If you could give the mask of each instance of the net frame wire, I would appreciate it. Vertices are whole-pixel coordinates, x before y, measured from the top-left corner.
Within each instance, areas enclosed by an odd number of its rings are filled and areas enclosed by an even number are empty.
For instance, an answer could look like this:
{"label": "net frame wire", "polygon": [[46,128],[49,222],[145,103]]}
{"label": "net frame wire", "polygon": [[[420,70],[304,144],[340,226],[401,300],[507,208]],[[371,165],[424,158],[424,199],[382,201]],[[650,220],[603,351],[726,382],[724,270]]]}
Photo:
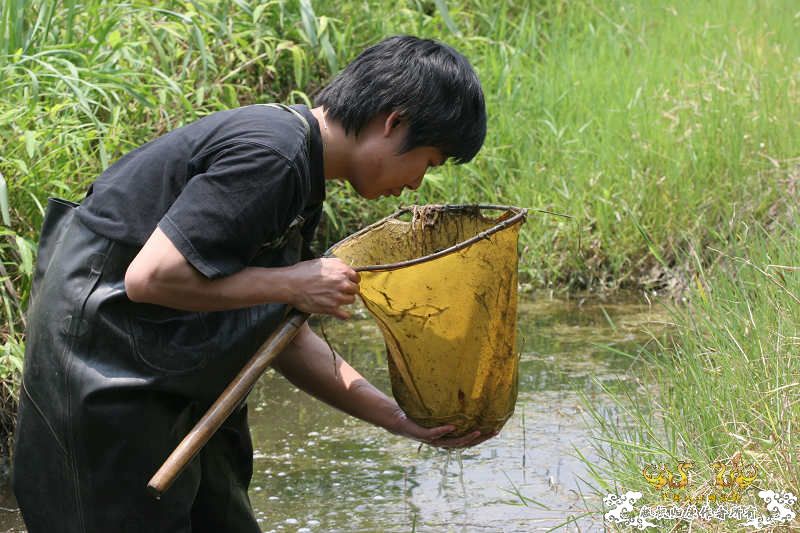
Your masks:
{"label": "net frame wire", "polygon": [[419,264],[445,256],[466,248],[473,244],[526,219],[528,209],[519,207],[490,204],[432,204],[424,206],[415,205],[402,207],[393,213],[376,222],[365,227],[333,245],[324,256],[331,257],[330,251],[347,241],[354,239],[366,233],[392,219],[396,219],[400,216],[407,213],[413,213],[415,208],[424,207],[456,211],[471,209],[504,211],[514,213],[513,215],[496,223],[492,227],[454,245],[434,253],[417,258],[398,262],[376,265],[359,266],[353,269],[359,272],[388,271]]}

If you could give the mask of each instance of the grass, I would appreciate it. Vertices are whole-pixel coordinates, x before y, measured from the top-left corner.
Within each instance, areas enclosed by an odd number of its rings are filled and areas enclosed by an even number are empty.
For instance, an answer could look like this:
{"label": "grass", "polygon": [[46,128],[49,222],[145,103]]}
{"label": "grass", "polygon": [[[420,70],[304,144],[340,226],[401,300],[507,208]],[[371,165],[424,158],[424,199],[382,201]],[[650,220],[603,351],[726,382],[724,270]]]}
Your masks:
{"label": "grass", "polygon": [[[27,25],[12,24],[0,49],[4,102],[0,104],[4,151],[0,168],[8,183],[12,231],[33,243],[48,194],[80,199],[88,183],[121,154],[161,133],[215,110],[264,100],[307,101],[335,70],[382,36],[402,32],[444,39],[472,59],[484,85],[491,122],[485,148],[473,164],[447,167],[430,176],[418,196],[404,196],[402,202],[501,202],[574,214],[573,221],[533,215],[523,235],[522,270],[534,285],[577,289],[595,286],[664,286],[679,268],[679,252],[691,242],[708,261],[705,245],[730,240],[731,221],[751,217],[767,222],[792,173],[797,173],[800,110],[794,61],[800,53],[800,42],[792,38],[800,28],[792,2],[712,2],[540,1],[380,2],[211,2],[112,3],[89,0],[85,4],[2,0],[3,14],[25,12]],[[365,203],[345,187],[331,187],[321,239],[330,242],[393,210],[396,199]],[[27,275],[18,276],[21,301],[26,299]],[[8,244],[3,251],[15,260],[19,246]]]}
{"label": "grass", "polygon": [[[706,282],[734,269],[784,299],[773,279],[785,284],[796,272],[745,266],[749,258],[788,250],[773,234],[752,236],[791,218],[800,172],[800,96],[796,64],[800,53],[800,12],[792,0],[678,2],[618,0],[405,0],[315,1],[309,0],[143,1],[0,0],[0,216],[1,378],[7,378],[12,398],[22,356],[24,317],[43,206],[48,195],[80,200],[89,182],[122,154],[162,133],[216,110],[261,101],[309,102],[316,90],[363,48],[390,34],[408,33],[445,40],[463,52],[473,63],[484,85],[490,121],[485,147],[473,163],[436,169],[416,196],[403,196],[405,203],[506,203],[572,214],[572,220],[531,214],[522,235],[521,271],[528,285],[563,290],[632,287],[654,290],[695,288],[692,311],[706,314],[683,316],[686,333],[675,348],[683,373],[703,373],[708,349],[730,337],[712,329],[709,320],[728,319],[730,301],[751,301],[750,284],[713,290]],[[330,186],[320,247],[394,210],[396,199],[366,203],[342,186]],[[750,338],[758,328],[766,360],[781,358],[788,345],[773,320],[789,328],[784,308],[770,308],[756,293]],[[771,363],[757,370],[769,420],[746,420],[755,428],[782,428],[775,402],[793,389],[779,389],[787,371]],[[734,446],[735,437],[708,431],[701,444],[711,450]],[[721,424],[705,410],[697,424]],[[719,379],[744,379],[720,367]],[[737,341],[744,324],[727,325]],[[664,409],[689,409],[689,405],[664,402]],[[735,405],[737,394],[724,396]],[[756,416],[752,405],[742,412]]]}
{"label": "grass", "polygon": [[751,489],[743,492],[743,503],[755,504],[766,515],[763,503],[754,498],[758,489],[800,494],[800,448],[797,425],[800,420],[800,248],[800,229],[796,224],[766,230],[758,226],[740,227],[740,239],[730,252],[719,252],[720,263],[710,272],[698,267],[695,287],[690,294],[690,304],[673,309],[677,326],[672,344],[659,344],[656,349],[645,353],[635,372],[645,386],[640,394],[623,395],[607,390],[628,422],[623,425],[613,424],[587,400],[601,464],[591,465],[592,479],[599,494],[639,490],[651,504],[658,501],[658,494],[641,475],[644,465],[667,463],[674,473],[678,460],[691,459],[695,464],[687,494],[702,495],[716,490],[714,461],[730,464],[734,457],[755,466],[758,477]]}
{"label": "grass", "polygon": [[[93,0],[74,2],[0,0],[0,143],[4,148],[0,157],[0,294],[2,298],[0,330],[0,380],[11,392],[2,396],[2,413],[15,413],[14,401],[23,351],[24,310],[27,306],[36,245],[47,197],[56,196],[79,200],[94,177],[124,153],[158,135],[218,109],[261,101],[308,101],[306,94],[295,88],[312,88],[328,75],[337,58],[331,56],[327,18],[314,16],[310,3],[210,2],[115,3]],[[0,419],[0,435],[11,426]]]}
{"label": "grass", "polygon": [[[535,285],[580,288],[599,285],[658,286],[665,284],[687,243],[705,251],[705,245],[730,239],[731,220],[752,216],[765,221],[783,192],[783,184],[797,168],[798,116],[796,78],[792,64],[800,50],[795,34],[799,24],[788,3],[713,2],[668,4],[661,2],[470,2],[450,4],[449,14],[461,35],[453,35],[441,19],[410,16],[381,17],[379,3],[368,3],[365,25],[381,19],[384,33],[403,31],[446,38],[473,59],[484,85],[491,119],[487,144],[474,164],[439,171],[422,190],[422,202],[487,200],[539,207],[577,216],[576,223],[533,216],[523,236],[523,268]],[[381,203],[365,207],[372,218],[386,211]]]}

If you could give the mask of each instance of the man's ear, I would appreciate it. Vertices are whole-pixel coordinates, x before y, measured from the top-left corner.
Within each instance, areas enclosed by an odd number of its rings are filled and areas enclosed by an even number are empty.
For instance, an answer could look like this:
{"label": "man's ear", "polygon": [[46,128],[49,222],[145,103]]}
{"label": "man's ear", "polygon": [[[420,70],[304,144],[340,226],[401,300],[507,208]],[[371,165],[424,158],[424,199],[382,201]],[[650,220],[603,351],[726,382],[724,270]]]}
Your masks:
{"label": "man's ear", "polygon": [[403,119],[401,115],[398,111],[392,111],[386,118],[384,124],[384,129],[383,131],[384,137],[388,137],[396,127],[400,125]]}

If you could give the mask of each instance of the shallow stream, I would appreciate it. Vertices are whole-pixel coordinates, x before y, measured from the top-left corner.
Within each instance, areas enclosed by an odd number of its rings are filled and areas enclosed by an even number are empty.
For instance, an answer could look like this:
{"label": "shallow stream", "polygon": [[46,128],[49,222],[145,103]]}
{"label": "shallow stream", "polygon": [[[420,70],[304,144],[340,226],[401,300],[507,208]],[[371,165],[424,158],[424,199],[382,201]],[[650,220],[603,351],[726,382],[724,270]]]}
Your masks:
{"label": "shallow stream", "polygon": [[[608,417],[615,420],[618,415],[598,383],[613,381],[616,386],[635,386],[636,370],[629,359],[603,349],[603,344],[633,350],[664,329],[661,307],[651,307],[630,298],[623,300],[523,298],[519,311],[519,340],[521,348],[519,395],[514,415],[496,438],[457,454],[426,447],[347,417],[304,394],[272,371],[263,377],[250,398],[250,415],[255,453],[255,470],[250,497],[264,532],[517,532],[544,531],[584,514],[586,485],[578,479],[587,477],[587,468],[577,456],[576,448],[591,461],[593,455],[580,397],[581,392]],[[386,391],[390,390],[382,338],[371,320],[364,318],[342,322],[326,320],[325,331],[337,350],[373,383]],[[25,530],[7,484],[0,486],[0,531],[21,532]],[[585,516],[576,520],[581,531],[603,529],[595,516]],[[574,531],[575,523],[564,528]]]}

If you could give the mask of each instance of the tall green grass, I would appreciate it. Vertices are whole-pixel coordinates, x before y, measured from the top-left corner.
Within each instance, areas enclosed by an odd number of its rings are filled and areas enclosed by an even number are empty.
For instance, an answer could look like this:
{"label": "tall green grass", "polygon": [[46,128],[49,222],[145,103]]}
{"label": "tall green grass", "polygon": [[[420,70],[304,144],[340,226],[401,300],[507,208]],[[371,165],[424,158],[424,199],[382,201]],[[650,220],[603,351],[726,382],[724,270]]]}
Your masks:
{"label": "tall green grass", "polygon": [[[3,413],[14,413],[12,402],[23,352],[24,313],[29,294],[39,228],[48,196],[80,200],[91,180],[122,154],[162,133],[216,110],[257,102],[282,101],[310,102],[304,90],[312,91],[337,67],[339,59],[329,43],[332,27],[328,18],[316,15],[310,1],[292,2],[106,2],[102,1],[0,0],[0,141],[0,281],[0,382],[8,387],[0,392]],[[0,435],[9,426],[0,419]]]}
{"label": "tall green grass", "polygon": [[423,188],[423,201],[472,201],[480,199],[546,208],[577,216],[577,223],[534,217],[522,237],[527,250],[522,265],[538,285],[561,284],[583,288],[596,284],[662,286],[678,260],[677,252],[690,242],[700,246],[730,238],[730,221],[744,214],[768,220],[773,203],[782,195],[783,183],[797,167],[800,116],[795,62],[800,53],[800,20],[792,2],[580,2],[492,2],[475,0],[450,4],[449,13],[460,33],[454,36],[439,17],[380,17],[380,3],[375,1],[362,19],[367,27],[381,19],[383,32],[405,31],[446,38],[474,60],[487,94],[490,124],[486,146],[473,165],[444,169]]}
{"label": "tall green grass", "polygon": [[739,238],[730,251],[719,251],[719,264],[710,272],[699,266],[689,305],[673,309],[675,329],[673,341],[643,353],[634,368],[643,388],[627,395],[608,390],[622,414],[623,423],[612,423],[603,411],[586,402],[598,442],[596,450],[602,462],[588,465],[592,473],[594,488],[601,495],[639,489],[652,504],[659,499],[640,473],[645,464],[667,463],[674,472],[678,461],[689,459],[696,463],[688,493],[707,494],[715,491],[712,464],[717,461],[728,462],[738,455],[742,462],[756,465],[758,476],[745,501],[762,509],[762,514],[769,514],[754,494],[761,489],[800,494],[800,288],[800,226],[796,225],[766,229],[758,225],[739,226]]}

